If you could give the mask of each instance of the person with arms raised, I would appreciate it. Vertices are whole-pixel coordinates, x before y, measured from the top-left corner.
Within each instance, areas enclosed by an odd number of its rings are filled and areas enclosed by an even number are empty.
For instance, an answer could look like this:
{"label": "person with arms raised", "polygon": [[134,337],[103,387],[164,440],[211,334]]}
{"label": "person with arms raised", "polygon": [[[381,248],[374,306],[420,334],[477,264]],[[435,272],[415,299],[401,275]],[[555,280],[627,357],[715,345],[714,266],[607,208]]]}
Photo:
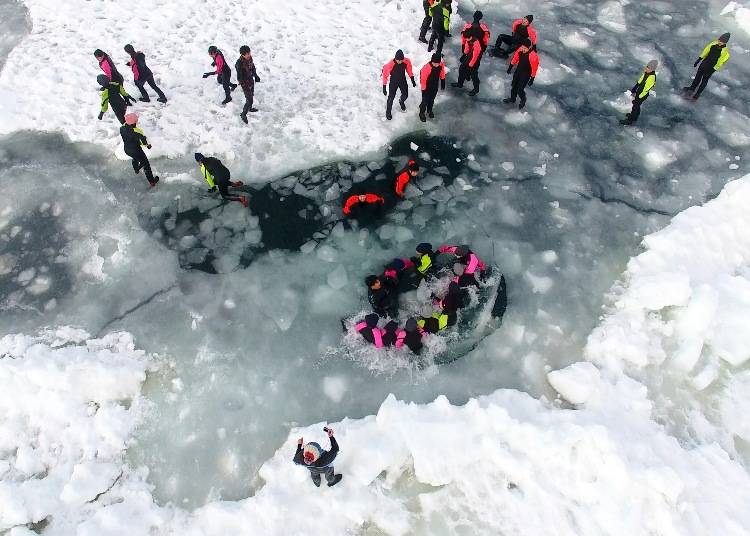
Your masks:
{"label": "person with arms raised", "polygon": [[303,466],[310,472],[311,478],[316,487],[320,487],[321,483],[321,475],[325,476],[328,487],[334,486],[342,480],[343,475],[339,474],[335,474],[333,463],[339,451],[339,446],[334,436],[334,430],[326,427],[324,430],[328,435],[331,446],[328,451],[324,451],[320,445],[316,442],[304,443],[304,438],[300,437],[298,440],[297,447],[293,460],[295,464]]}

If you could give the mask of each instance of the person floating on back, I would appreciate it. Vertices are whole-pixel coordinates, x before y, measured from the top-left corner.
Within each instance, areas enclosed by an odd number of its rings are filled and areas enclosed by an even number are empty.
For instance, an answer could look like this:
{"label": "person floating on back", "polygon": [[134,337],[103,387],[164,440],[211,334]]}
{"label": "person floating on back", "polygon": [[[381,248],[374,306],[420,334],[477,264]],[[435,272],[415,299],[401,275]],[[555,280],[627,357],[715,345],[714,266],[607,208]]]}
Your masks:
{"label": "person floating on back", "polygon": [[145,102],[150,102],[150,97],[144,88],[147,83],[158,95],[158,102],[167,103],[167,98],[161,90],[155,83],[153,73],[146,64],[144,52],[136,51],[131,44],[127,44],[124,48],[125,52],[128,53],[131,59],[126,65],[130,66],[134,77],[134,82],[141,94],[140,101]]}
{"label": "person floating on back", "polygon": [[409,160],[406,167],[398,174],[394,182],[394,187],[395,193],[398,197],[403,198],[405,194],[405,190],[411,179],[419,175],[419,166],[417,162],[413,160]]}
{"label": "person floating on back", "polygon": [[691,92],[693,100],[698,100],[712,75],[718,70],[729,60],[730,56],[727,46],[728,41],[730,37],[730,33],[724,33],[717,39],[709,43],[704,49],[694,64],[698,69],[691,85],[683,88],[685,92]]}
{"label": "person floating on back", "polygon": [[253,107],[254,93],[254,86],[255,82],[260,82],[260,78],[257,73],[249,46],[244,45],[239,49],[240,55],[235,65],[238,81],[242,88],[245,98],[245,102],[240,117],[244,123],[248,123],[247,113],[259,111]]}
{"label": "person floating on back", "polygon": [[324,451],[318,443],[312,442],[304,444],[304,438],[299,438],[296,451],[292,461],[296,464],[304,466],[309,470],[312,480],[316,487],[320,487],[321,481],[321,475],[325,475],[328,487],[334,486],[342,480],[343,475],[339,474],[335,474],[333,465],[332,464],[339,451],[339,447],[335,438],[333,429],[328,428],[324,428],[330,439],[331,447],[329,451]]}
{"label": "person floating on back", "polygon": [[[397,90],[401,94],[399,102],[402,111],[406,110],[405,102],[408,98],[408,94],[407,75],[410,79],[413,87],[416,87],[411,60],[404,56],[403,50],[398,49],[395,54],[394,59],[385,64],[382,70],[383,94],[387,96],[386,117],[387,121],[392,119],[392,106]],[[385,89],[388,84],[388,91]]]}
{"label": "person floating on back", "polygon": [[113,112],[121,124],[125,123],[125,115],[128,104],[128,100],[132,98],[127,93],[122,85],[109,79],[104,73],[97,76],[97,81],[101,87],[101,108],[97,119],[101,120],[108,109],[111,106]]}
{"label": "person floating on back", "polygon": [[155,187],[159,180],[159,176],[154,176],[148,159],[142,147],[144,146],[150,149],[151,147],[143,131],[137,127],[138,115],[134,113],[125,114],[124,123],[120,129],[120,134],[122,138],[125,152],[132,160],[132,165],[135,173],[138,174],[142,168],[146,177],[151,187]]}
{"label": "person floating on back", "polygon": [[210,76],[216,75],[218,84],[222,85],[225,93],[225,100],[220,104],[228,104],[232,99],[230,92],[237,88],[237,84],[231,83],[231,70],[226,62],[223,54],[217,47],[212,45],[208,49],[208,53],[211,57],[213,61],[211,65],[215,67],[215,71],[211,72],[207,72],[203,74],[203,78],[207,78]]}
{"label": "person floating on back", "polygon": [[643,73],[635,85],[630,92],[633,97],[631,113],[626,114],[626,119],[620,120],[620,124],[625,125],[632,125],[638,120],[642,103],[648,98],[650,91],[654,86],[656,81],[656,75],[655,70],[658,65],[658,60],[651,60],[645,68]]}
{"label": "person floating on back", "polygon": [[511,96],[503,100],[504,103],[515,103],[518,95],[520,97],[519,109],[523,109],[526,104],[526,98],[525,87],[533,85],[539,64],[539,59],[537,54],[532,48],[532,44],[530,39],[525,39],[516,51],[507,69],[509,75],[515,65],[516,69],[513,75],[511,90]]}
{"label": "person floating on back", "polygon": [[436,53],[441,55],[445,39],[449,32],[451,11],[451,0],[438,0],[430,7],[429,11],[432,18],[432,33],[428,45],[428,52],[431,51],[437,41]]}
{"label": "person floating on back", "polygon": [[246,209],[249,205],[249,199],[245,196],[239,196],[230,194],[228,190],[230,186],[237,188],[244,184],[240,181],[230,181],[230,172],[222,163],[219,159],[212,157],[206,157],[200,153],[195,153],[195,160],[199,165],[202,175],[210,187],[209,191],[213,192],[218,188],[222,198],[228,201],[239,201]]}
{"label": "person floating on back", "polygon": [[445,65],[439,53],[432,54],[431,61],[424,65],[420,71],[420,84],[422,92],[422,98],[419,109],[419,117],[422,122],[426,122],[425,111],[430,118],[434,118],[433,109],[435,99],[438,91],[439,86],[441,90],[445,90]]}
{"label": "person floating on back", "polygon": [[343,207],[343,213],[349,217],[356,218],[362,215],[369,215],[384,205],[385,201],[383,197],[370,193],[365,194],[356,194],[348,197]]}
{"label": "person floating on back", "polygon": [[121,85],[124,83],[124,79],[117,69],[114,63],[111,59],[108,54],[97,48],[94,52],[95,59],[96,58],[101,69],[110,81],[117,83]]}
{"label": "person floating on back", "polygon": [[478,24],[475,26],[471,26],[462,32],[463,52],[461,57],[457,83],[452,84],[453,87],[463,87],[464,81],[471,79],[473,84],[473,88],[469,95],[474,96],[478,94],[480,82],[478,72],[484,49],[482,45],[482,41],[484,33]]}
{"label": "person floating on back", "polygon": [[[533,15],[526,15],[524,18],[515,20],[512,25],[511,35],[505,34],[498,35],[493,53],[497,57],[507,57],[519,47],[527,39],[531,40],[531,44],[536,50],[537,40],[537,34],[532,24],[534,18]],[[503,44],[508,44],[507,50],[502,47]]]}

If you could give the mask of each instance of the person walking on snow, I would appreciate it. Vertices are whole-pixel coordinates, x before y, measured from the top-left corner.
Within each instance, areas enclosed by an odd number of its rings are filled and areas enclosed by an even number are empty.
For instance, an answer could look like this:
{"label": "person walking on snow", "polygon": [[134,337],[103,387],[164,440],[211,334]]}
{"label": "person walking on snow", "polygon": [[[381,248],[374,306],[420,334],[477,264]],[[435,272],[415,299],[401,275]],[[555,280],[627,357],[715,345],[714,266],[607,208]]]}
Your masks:
{"label": "person walking on snow", "polygon": [[229,201],[239,201],[246,209],[249,205],[248,197],[244,196],[231,195],[228,190],[229,186],[237,188],[244,184],[240,181],[230,181],[230,172],[219,159],[212,157],[205,157],[200,153],[195,153],[195,159],[199,166],[202,174],[204,178],[210,187],[209,191],[212,192],[218,189],[223,199]]}
{"label": "person walking on snow", "polygon": [[477,25],[470,27],[462,33],[463,49],[458,76],[458,82],[452,84],[452,86],[462,88],[465,80],[471,79],[473,83],[473,88],[469,95],[474,96],[479,93],[480,80],[478,76],[478,72],[484,49],[481,43],[485,32]]}
{"label": "person walking on snow", "polygon": [[445,38],[449,34],[451,9],[451,0],[438,0],[430,7],[430,12],[432,19],[432,33],[428,45],[428,52],[432,51],[433,47],[437,41],[436,53],[441,54]]}
{"label": "person walking on snow", "polygon": [[145,90],[145,85],[148,83],[151,88],[158,94],[158,102],[166,103],[167,99],[164,94],[155,83],[153,73],[146,64],[144,52],[136,51],[131,44],[127,44],[124,48],[125,52],[128,53],[131,59],[126,65],[130,66],[134,77],[134,82],[141,94],[140,101],[145,102],[150,102],[150,98],[148,94]]}
{"label": "person walking on snow", "polygon": [[132,160],[132,165],[135,173],[138,174],[142,168],[151,188],[155,186],[159,180],[158,176],[153,176],[152,170],[148,159],[142,147],[144,146],[150,149],[151,147],[143,131],[137,127],[138,115],[134,113],[125,114],[125,122],[120,129],[120,134],[122,138],[125,152]]}
{"label": "person walking on snow", "polygon": [[[532,25],[533,19],[533,15],[526,15],[524,18],[515,20],[512,25],[511,35],[505,34],[499,35],[495,44],[494,55],[500,57],[507,57],[523,43],[528,38],[531,42],[532,46],[536,49],[537,41],[537,35],[535,30]],[[503,43],[510,46],[506,51],[502,47]]]}
{"label": "person walking on snow", "polygon": [[223,54],[217,47],[212,45],[208,49],[208,53],[211,57],[213,61],[211,65],[215,67],[215,71],[211,72],[207,72],[203,74],[203,78],[207,78],[210,76],[216,75],[218,84],[222,85],[225,93],[225,98],[222,102],[223,105],[229,103],[232,99],[230,92],[236,90],[237,84],[231,83],[231,70],[226,62]]}
{"label": "person walking on snow", "polygon": [[124,79],[117,69],[114,63],[111,59],[108,54],[99,49],[95,49],[94,55],[97,60],[100,67],[110,81],[115,82],[121,85],[124,83]]}
{"label": "person walking on snow", "polygon": [[724,33],[717,39],[709,43],[704,49],[694,64],[698,69],[691,85],[683,88],[685,92],[694,92],[692,96],[692,100],[698,100],[712,75],[718,70],[729,60],[730,56],[727,46],[731,33]]}
{"label": "person walking on snow", "polygon": [[431,8],[438,0],[423,0],[422,3],[425,15],[420,28],[419,41],[424,43],[428,43],[426,36],[427,31],[431,28],[432,19]]}
{"label": "person walking on snow", "polygon": [[[413,87],[416,87],[411,60],[405,57],[403,51],[399,49],[395,54],[394,59],[384,65],[382,70],[383,94],[387,96],[386,117],[387,121],[392,119],[392,106],[397,91],[400,91],[401,95],[399,102],[402,112],[406,110],[405,102],[408,98],[408,87],[406,77],[410,78]],[[388,84],[388,91],[385,89]]]}
{"label": "person walking on snow", "polygon": [[430,118],[434,118],[433,109],[434,103],[438,90],[438,84],[441,90],[445,90],[445,65],[439,53],[432,54],[431,61],[424,65],[420,71],[420,83],[422,94],[422,98],[419,109],[419,117],[422,122],[426,122],[425,111]]}
{"label": "person walking on snow", "polygon": [[490,40],[490,31],[487,25],[483,22],[481,22],[483,15],[482,11],[477,10],[473,15],[473,23],[466,23],[462,31],[462,45],[465,45],[466,39],[464,36],[464,32],[468,30],[473,26],[478,26],[481,30],[482,34],[481,38],[481,42],[483,49],[483,51],[486,50]]}
{"label": "person walking on snow", "polygon": [[656,81],[656,75],[655,70],[658,65],[658,60],[650,60],[645,68],[644,72],[634,86],[630,91],[633,98],[631,112],[627,114],[625,119],[619,122],[623,125],[631,125],[635,123],[639,116],[642,103],[648,98],[650,91],[654,86]]}
{"label": "person walking on snow", "polygon": [[503,100],[504,103],[516,103],[516,96],[520,96],[519,109],[524,109],[526,102],[526,98],[525,87],[533,85],[539,64],[539,59],[537,53],[532,48],[532,44],[530,39],[526,39],[516,51],[507,69],[509,75],[515,65],[517,67],[513,76],[511,90],[511,96]]}
{"label": "person walking on snow", "polygon": [[312,442],[305,444],[302,437],[298,438],[297,448],[293,460],[295,464],[304,466],[309,470],[312,480],[316,487],[320,487],[321,481],[321,475],[325,475],[328,487],[334,486],[342,480],[343,474],[335,474],[333,465],[332,464],[339,451],[339,447],[334,435],[333,429],[328,428],[324,428],[330,440],[331,447],[329,451],[324,451],[318,443]]}
{"label": "person walking on snow", "polygon": [[102,120],[104,114],[110,106],[121,124],[125,123],[125,115],[129,100],[135,100],[129,96],[122,85],[109,79],[104,73],[97,76],[97,81],[101,87],[101,108],[97,119]]}
{"label": "person walking on snow", "polygon": [[257,74],[256,70],[249,46],[244,45],[239,48],[240,56],[235,65],[238,81],[242,88],[245,98],[245,103],[242,111],[240,115],[242,121],[248,125],[247,113],[259,111],[253,107],[254,93],[254,86],[255,82],[260,82],[260,78]]}

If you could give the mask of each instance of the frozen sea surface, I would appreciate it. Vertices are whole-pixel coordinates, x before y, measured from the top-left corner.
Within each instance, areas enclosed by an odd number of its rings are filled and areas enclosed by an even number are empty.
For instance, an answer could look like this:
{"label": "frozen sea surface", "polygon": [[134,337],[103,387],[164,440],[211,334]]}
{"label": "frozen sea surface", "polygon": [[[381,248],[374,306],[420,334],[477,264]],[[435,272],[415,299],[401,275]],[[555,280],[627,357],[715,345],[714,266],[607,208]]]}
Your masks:
{"label": "frozen sea surface", "polygon": [[[413,45],[420,7],[416,1],[337,5],[341,21],[357,19],[354,25],[320,22],[324,47],[335,48],[327,33],[355,32],[373,52],[351,51],[347,83],[334,107],[306,109],[302,136],[290,126],[299,116],[290,99],[320,99],[326,70],[299,95],[290,90],[298,59],[286,45],[270,53],[280,13],[297,23],[299,6],[247,4],[253,26],[226,37],[230,44],[257,28],[256,62],[280,68],[257,88],[281,84],[265,128],[208,130],[203,104],[220,91],[184,69],[205,69],[205,38],[169,19],[149,22],[138,31],[167,92],[177,95],[164,110],[149,107],[143,120],[156,148],[153,161],[163,180],[154,192],[123,162],[110,157],[118,142],[112,125],[90,121],[97,94],[80,91],[97,72],[69,19],[36,0],[27,3],[34,29],[13,51],[0,76],[0,119],[7,134],[0,141],[0,297],[3,370],[13,390],[0,397],[6,442],[0,445],[0,498],[19,497],[0,516],[0,530],[42,522],[50,534],[113,534],[126,518],[130,533],[212,534],[259,527],[272,534],[285,525],[300,534],[315,512],[324,511],[333,533],[525,533],[601,534],[606,520],[619,520],[613,534],[742,532],[748,485],[742,445],[746,371],[745,339],[729,336],[746,313],[743,297],[748,263],[731,231],[715,237],[708,230],[745,225],[721,203],[685,232],[679,216],[672,231],[654,234],[682,210],[715,198],[728,181],[748,173],[744,150],[749,142],[746,37],[730,17],[718,18],[714,3],[548,2],[534,7],[543,67],[523,112],[501,106],[509,81],[497,59],[482,62],[482,93],[474,100],[450,90],[438,98],[435,122],[423,127],[412,111],[384,124],[377,72],[396,46]],[[481,257],[499,267],[508,278],[510,304],[503,325],[468,354],[446,366],[388,368],[342,355],[340,319],[365,308],[363,277],[421,241],[470,243]],[[346,479],[336,495],[312,494],[304,473],[287,463],[297,436],[320,439],[322,422],[339,422]],[[382,220],[354,226],[339,221],[345,194],[385,186],[408,157],[417,157],[424,171],[406,201],[389,209]],[[37,72],[62,89],[76,88],[67,117],[48,101],[33,111],[28,102],[39,90],[20,69],[28,51],[53,36],[75,59],[70,69]],[[221,205],[207,194],[188,153],[200,145],[223,156],[252,198],[250,211],[237,204]],[[713,79],[700,104],[687,104],[676,91],[689,80],[694,53],[724,28],[733,31],[731,63]],[[616,123],[628,102],[623,94],[652,55],[662,60],[656,94],[646,102],[640,127],[622,131]],[[134,37],[129,26],[110,23],[123,7],[107,1],[91,24],[110,53]],[[699,253],[720,242],[734,264],[701,280],[691,259],[691,241]],[[475,2],[483,9],[495,35],[526,7]],[[596,342],[611,342],[621,351],[642,340],[664,344],[636,351],[636,363]],[[144,32],[174,23],[174,31],[160,48]],[[70,426],[89,441],[66,437],[61,450],[49,432]],[[431,453],[437,443],[457,453],[449,467]],[[26,19],[16,3],[0,2],[18,22]],[[232,125],[233,112],[216,108],[217,123]],[[393,29],[388,41],[361,26]],[[76,450],[80,444],[100,445],[106,455]],[[166,60],[176,38],[186,55]],[[60,8],[86,14],[89,4],[70,3]],[[449,66],[456,66],[455,42],[446,46]],[[704,501],[707,494],[727,498],[713,508]],[[100,418],[117,429],[88,430]],[[465,19],[475,6],[461,1],[459,12]],[[668,357],[676,373],[657,370]],[[726,315],[716,315],[716,303],[727,303]],[[735,185],[727,198],[745,200]],[[196,19],[207,8],[188,5]],[[295,503],[301,516],[284,516]],[[546,513],[528,507],[549,503]],[[58,329],[69,324],[87,332]],[[586,356],[599,367],[579,363]]]}

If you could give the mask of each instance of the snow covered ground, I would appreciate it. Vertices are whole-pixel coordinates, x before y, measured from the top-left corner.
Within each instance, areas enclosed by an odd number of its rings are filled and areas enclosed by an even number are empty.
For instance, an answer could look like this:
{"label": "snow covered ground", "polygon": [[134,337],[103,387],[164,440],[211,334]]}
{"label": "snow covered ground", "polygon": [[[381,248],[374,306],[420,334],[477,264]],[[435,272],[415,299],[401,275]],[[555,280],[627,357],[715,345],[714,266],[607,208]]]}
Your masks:
{"label": "snow covered ground", "polygon": [[[747,177],[747,161],[750,68],[739,18],[718,15],[724,4],[688,2],[459,2],[457,22],[481,6],[495,36],[515,17],[531,11],[541,35],[542,69],[523,112],[499,105],[509,86],[503,63],[489,58],[482,63],[482,92],[475,100],[451,89],[439,97],[436,120],[420,133],[414,91],[406,114],[384,123],[379,67],[400,46],[419,64],[428,56],[415,39],[422,12],[418,1],[283,3],[142,3],[134,10],[112,2],[56,4],[26,1],[32,33],[19,3],[0,0],[4,34],[0,46],[0,161],[0,460],[0,533],[61,535],[281,533],[384,534],[746,534],[748,530],[748,342],[744,333],[748,310]],[[468,243],[509,278],[510,308],[502,326],[453,363],[423,368],[383,361],[376,352],[362,360],[342,349],[339,319],[364,308],[362,277],[422,240]],[[163,182],[151,193],[125,162],[111,159],[119,144],[112,117],[97,123],[94,47],[110,51],[128,80],[120,51],[128,40],[144,50],[171,103],[139,105]],[[252,47],[259,70],[257,126],[239,124],[240,97],[224,109],[217,83],[199,77],[208,67],[207,44],[220,45],[231,62],[243,41]],[[417,157],[424,171],[407,200],[371,226],[345,226],[336,211],[347,191],[385,185],[408,157]],[[332,422],[343,449],[336,465],[346,476],[340,487],[317,490],[290,460],[298,436],[325,443],[322,425]],[[250,210],[218,203],[199,182],[190,154],[204,148],[229,162],[235,177],[252,180]],[[697,107],[678,96],[705,41],[732,30],[732,62],[716,75]],[[635,130],[615,128],[635,76],[651,56],[661,60],[657,90]],[[445,47],[449,67],[456,67],[456,39]],[[30,70],[28,57],[62,68]]]}

